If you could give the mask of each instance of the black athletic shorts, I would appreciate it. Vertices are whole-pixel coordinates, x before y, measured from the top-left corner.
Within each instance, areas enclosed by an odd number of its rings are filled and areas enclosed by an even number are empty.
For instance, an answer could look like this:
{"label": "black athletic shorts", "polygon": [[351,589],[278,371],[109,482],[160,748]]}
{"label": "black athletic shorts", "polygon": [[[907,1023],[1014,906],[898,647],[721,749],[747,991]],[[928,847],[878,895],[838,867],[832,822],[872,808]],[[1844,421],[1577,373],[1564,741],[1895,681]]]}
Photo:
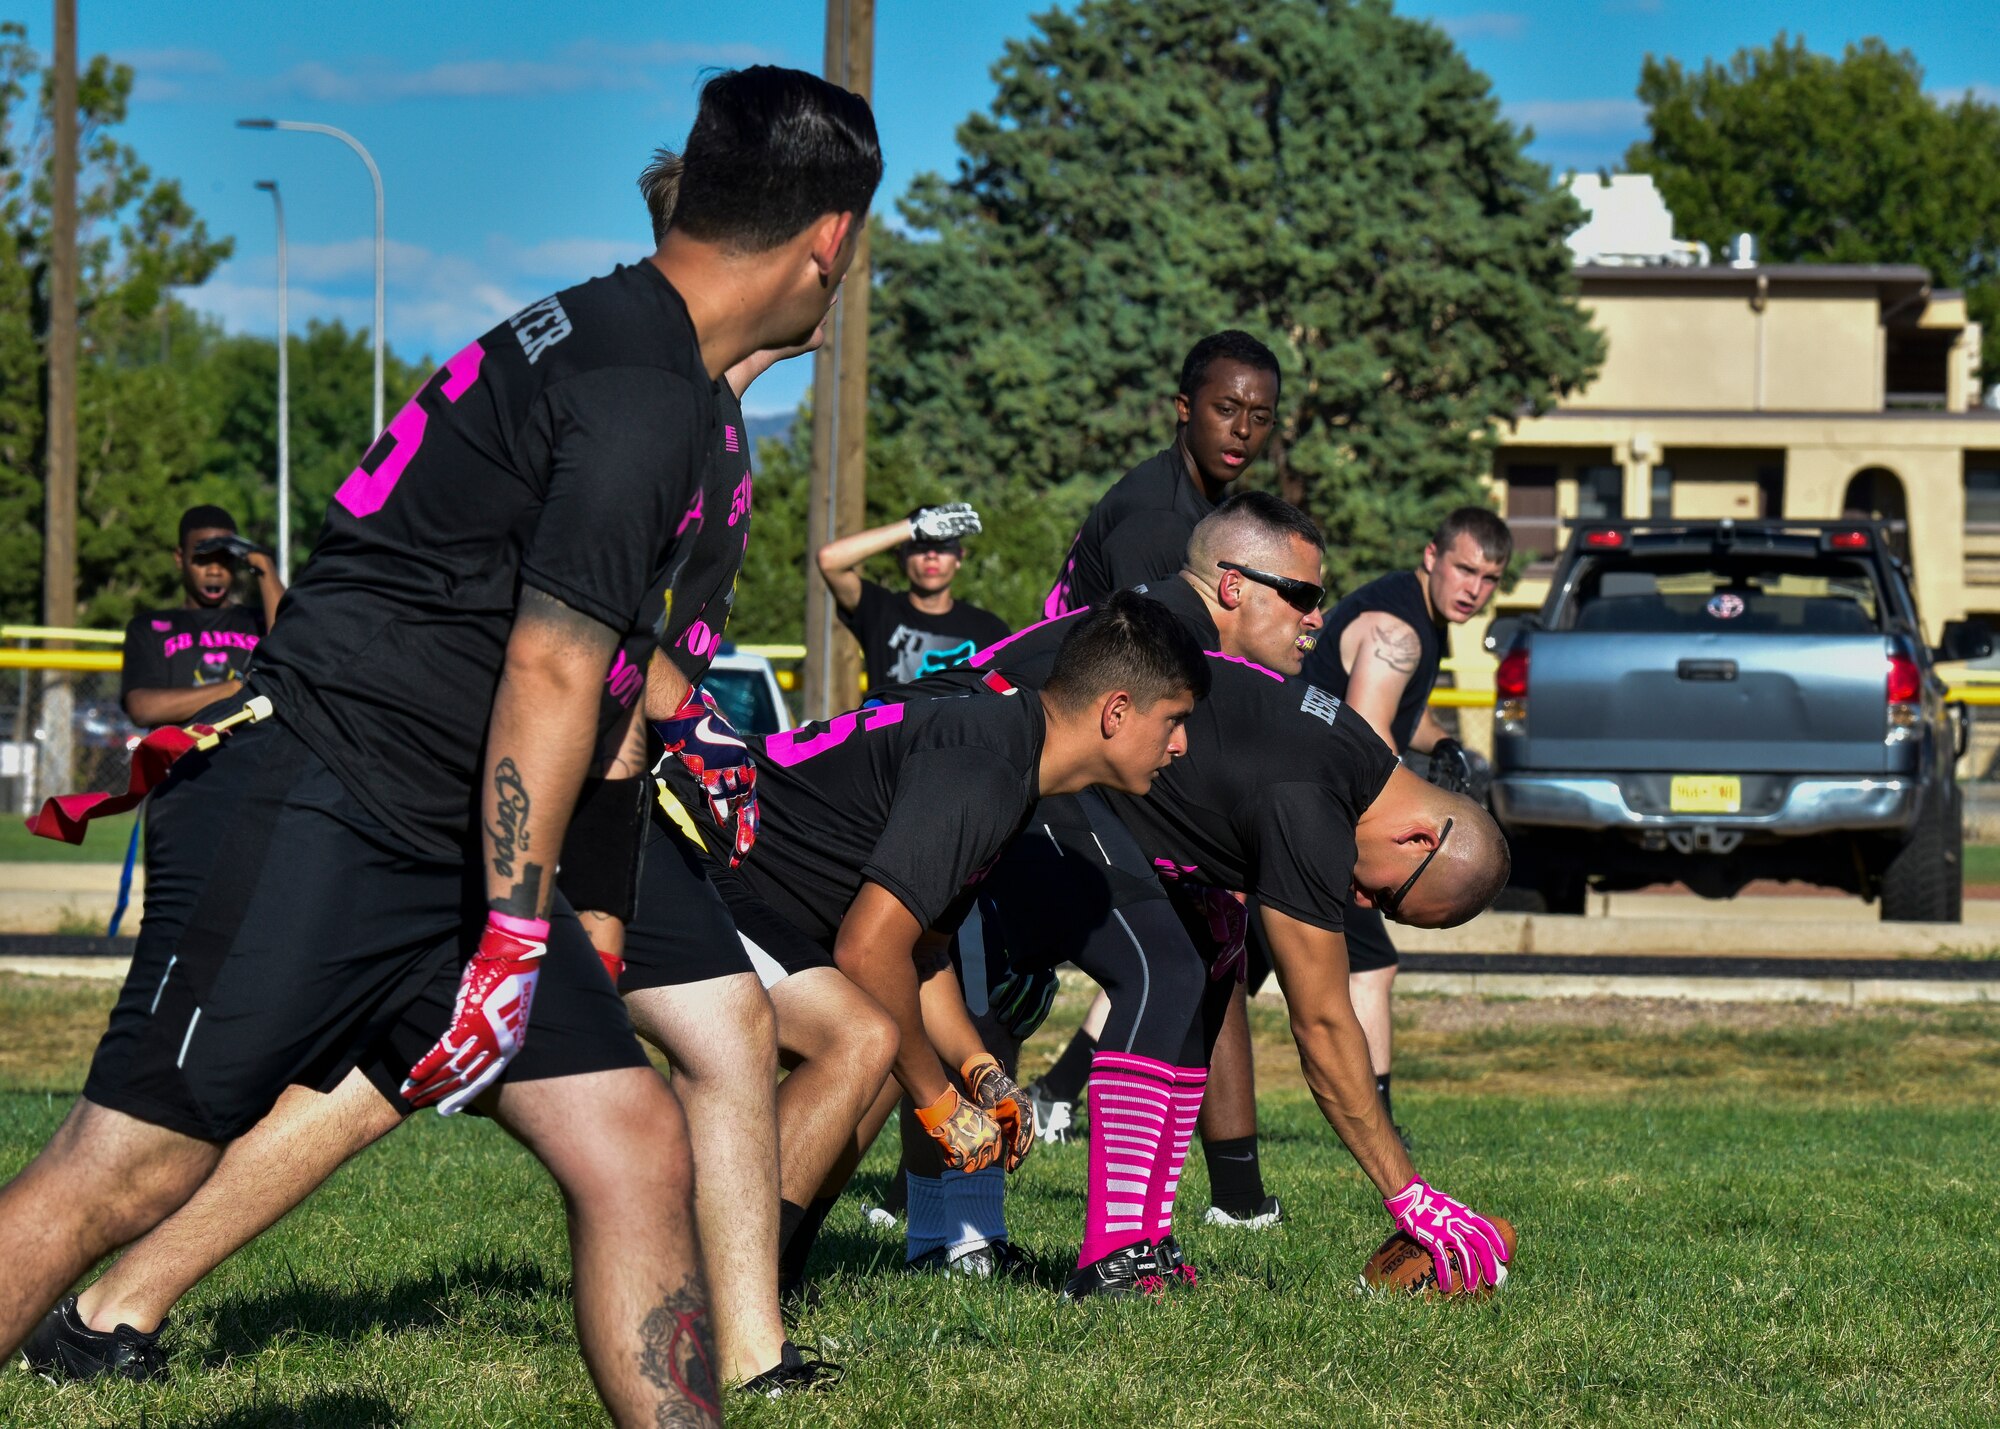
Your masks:
{"label": "black athletic shorts", "polygon": [[[1399,965],[1399,955],[1390,938],[1385,921],[1377,910],[1350,903],[1346,910],[1344,922],[1350,973],[1368,972]],[[1268,946],[1264,939],[1257,903],[1253,899],[1249,907],[1247,992],[1254,997],[1270,977],[1272,967]]]}
{"label": "black athletic shorts", "polygon": [[714,886],[735,926],[741,946],[766,990],[774,988],[788,977],[815,969],[836,967],[832,949],[803,932],[754,893],[744,881],[729,871],[712,874]]}
{"label": "black athletic shorts", "polygon": [[656,807],[646,832],[636,914],[625,930],[625,970],[619,988],[624,994],[660,986],[679,986],[755,971],[727,906],[708,875],[701,856]]}
{"label": "black athletic shorts", "polygon": [[[86,1081],[84,1095],[98,1104],[203,1140],[227,1141],[251,1129],[289,1083],[329,1086],[351,1067],[425,1051],[447,1027],[459,971],[484,920],[476,861],[446,861],[408,851],[280,720],[267,720],[232,732],[214,753],[185,755],[153,800],[167,812],[166,838],[157,838],[133,963]],[[509,1081],[647,1065],[623,1008],[574,917],[554,919],[524,1050],[505,1074]]]}

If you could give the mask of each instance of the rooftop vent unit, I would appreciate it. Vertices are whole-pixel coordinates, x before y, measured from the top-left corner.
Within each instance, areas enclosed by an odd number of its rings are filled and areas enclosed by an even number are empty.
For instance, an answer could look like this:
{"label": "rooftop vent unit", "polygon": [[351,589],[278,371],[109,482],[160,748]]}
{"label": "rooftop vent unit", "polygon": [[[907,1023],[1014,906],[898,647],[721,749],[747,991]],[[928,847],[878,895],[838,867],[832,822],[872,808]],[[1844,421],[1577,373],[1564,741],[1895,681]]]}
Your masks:
{"label": "rooftop vent unit", "polygon": [[1567,181],[1570,192],[1589,213],[1589,220],[1566,239],[1577,264],[1638,267],[1708,265],[1711,256],[1705,244],[1682,241],[1673,236],[1674,219],[1648,174],[1576,174]]}

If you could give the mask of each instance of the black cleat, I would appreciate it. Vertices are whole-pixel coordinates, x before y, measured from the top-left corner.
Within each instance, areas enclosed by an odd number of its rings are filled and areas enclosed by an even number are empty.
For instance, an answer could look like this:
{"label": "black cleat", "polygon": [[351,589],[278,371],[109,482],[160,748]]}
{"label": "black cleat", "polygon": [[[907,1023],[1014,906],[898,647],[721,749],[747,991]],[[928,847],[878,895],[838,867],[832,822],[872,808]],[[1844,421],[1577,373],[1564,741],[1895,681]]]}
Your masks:
{"label": "black cleat", "polygon": [[906,1264],[905,1270],[912,1273],[928,1273],[984,1279],[1031,1280],[1034,1274],[1035,1262],[1030,1253],[1015,1246],[1005,1239],[997,1239],[982,1244],[953,1251],[940,1247],[924,1253]]}
{"label": "black cleat", "polygon": [[123,1323],[110,1332],[98,1332],[88,1327],[77,1310],[77,1296],[68,1296],[49,1312],[22,1345],[22,1356],[31,1369],[54,1382],[114,1376],[138,1382],[165,1380],[168,1376],[167,1360],[158,1343],[166,1323],[153,1333],[142,1333]]}
{"label": "black cleat", "polygon": [[1160,1273],[1170,1291],[1194,1290],[1198,1284],[1198,1275],[1195,1267],[1190,1264],[1174,1236],[1170,1234],[1157,1244],[1155,1251]]}
{"label": "black cleat", "polygon": [[1062,1294],[1064,1299],[1077,1300],[1091,1295],[1119,1299],[1135,1296],[1156,1296],[1164,1294],[1168,1286],[1151,1243],[1141,1242],[1108,1255],[1079,1269],[1069,1277]]}
{"label": "black cleat", "polygon": [[799,1394],[827,1392],[838,1386],[844,1378],[844,1367],[817,1357],[808,1360],[793,1342],[787,1340],[782,1344],[779,1364],[738,1386],[737,1393],[766,1398],[776,1398]]}

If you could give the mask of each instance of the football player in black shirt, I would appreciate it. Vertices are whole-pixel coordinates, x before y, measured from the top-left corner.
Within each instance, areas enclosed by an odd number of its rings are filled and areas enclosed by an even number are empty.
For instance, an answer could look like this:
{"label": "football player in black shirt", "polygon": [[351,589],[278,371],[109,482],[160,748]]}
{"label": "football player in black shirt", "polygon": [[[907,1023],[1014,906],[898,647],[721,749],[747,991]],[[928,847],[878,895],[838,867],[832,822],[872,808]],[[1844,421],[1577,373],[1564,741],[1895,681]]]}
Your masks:
{"label": "football player in black shirt", "polygon": [[[1512,537],[1506,522],[1486,507],[1461,507],[1446,516],[1422,554],[1417,570],[1387,574],[1345,595],[1328,614],[1323,638],[1305,664],[1306,677],[1344,700],[1367,720],[1396,754],[1412,748],[1429,756],[1433,781],[1462,789],[1470,782],[1466,753],[1429,712],[1429,702],[1447,646],[1448,627],[1476,618],[1490,602],[1512,554]],[[1358,914],[1349,927],[1351,995],[1367,1035],[1384,1105],[1390,1104],[1392,1063],[1392,995],[1398,955],[1378,914]]]}
{"label": "football player in black shirt", "polygon": [[[819,549],[818,570],[835,598],[840,620],[861,645],[869,691],[874,692],[956,664],[1010,633],[1007,624],[996,615],[951,594],[963,557],[963,537],[981,530],[977,512],[963,502],[913,509],[906,519],[836,540]],[[895,549],[909,588],[897,593],[857,573],[868,558]]]}
{"label": "football player in black shirt", "polygon": [[1242,331],[1226,330],[1200,339],[1185,357],[1174,402],[1177,422],[1173,444],[1130,470],[1098,500],[1075,537],[1043,608],[1046,618],[1100,602],[1113,591],[1173,576],[1181,567],[1193,529],[1261,455],[1275,428],[1280,375],[1277,359],[1268,347]]}
{"label": "football player in black shirt", "polygon": [[[962,1007],[924,997],[914,951],[927,929],[953,927],[969,901],[965,891],[1008,843],[1040,797],[1099,784],[1142,791],[1184,747],[1178,730],[1206,686],[1206,663],[1191,636],[1154,603],[1123,593],[1063,633],[1040,693],[1020,691],[1003,681],[969,682],[949,696],[881,705],[750,743],[757,760],[761,819],[756,842],[732,868],[725,844],[703,837],[717,885],[767,985],[844,974],[890,1013],[898,1034],[892,1070],[949,1166],[976,1168],[1026,1155],[1033,1133],[1019,1121],[1018,1095],[985,1052]],[[825,1088],[815,1115],[785,1114],[781,1145],[785,1183],[819,1190],[787,1252],[793,1269],[866,1143],[854,1135],[880,1086],[880,1071],[842,1088]],[[684,806],[699,811],[706,802],[671,764],[662,767]],[[961,1099],[945,1063],[958,1068],[972,1099]]]}
{"label": "football player in black shirt", "polygon": [[[706,1303],[690,1223],[685,1130],[670,1093],[650,1070],[579,926],[553,894],[555,856],[593,755],[607,690],[635,729],[642,678],[626,647],[653,639],[653,611],[708,452],[715,378],[754,351],[799,341],[817,325],[848,264],[882,165],[866,101],[799,71],[758,67],[709,80],[689,139],[674,226],[650,261],[535,303],[453,357],[409,403],[335,495],[317,550],[249,674],[256,716],[210,754],[186,756],[158,795],[212,808],[222,837],[183,849],[172,887],[152,888],[133,968],[78,1105],[46,1150],[0,1194],[0,1251],[11,1271],[0,1297],[0,1345],[11,1352],[63,1288],[108,1249],[140,1235],[186,1199],[291,1081],[326,1084],[385,1039],[422,1049],[402,1090],[411,1103],[457,1110],[479,1096],[555,1172],[570,1206],[579,1327],[597,1388],[619,1422],[720,1419]],[[67,1301],[51,1333],[98,1334]]]}
{"label": "football player in black shirt", "polygon": [[[217,505],[191,507],[181,516],[175,558],[185,594],[180,606],[141,613],[128,624],[124,638],[120,704],[134,723],[149,728],[186,721],[204,707],[238,692],[252,652],[271,624],[284,591],[271,553],[239,536],[233,516]],[[259,603],[253,607],[234,600],[235,579],[246,569],[255,574]]]}
{"label": "football player in black shirt", "polygon": [[[1417,1178],[1373,1096],[1364,1039],[1347,1000],[1342,926],[1350,905],[1382,907],[1404,921],[1442,927],[1478,913],[1506,879],[1506,846],[1495,824],[1468,800],[1405,774],[1362,719],[1329,693],[1280,672],[1299,666],[1299,643],[1318,626],[1319,535],[1302,513],[1267,495],[1237,496],[1196,529],[1183,575],[1149,590],[1209,649],[1214,686],[1190,725],[1190,749],[1142,799],[1111,791],[1045,802],[979,891],[1002,935],[1011,962],[1024,968],[1072,959],[1109,989],[1113,1007],[1093,1065],[1091,1172],[1085,1239],[1070,1294],[1117,1294],[1153,1288],[1156,1275],[1192,1283],[1171,1239],[1174,1191],[1202,1098],[1207,1050],[1242,963],[1240,908],[1229,893],[1254,895],[1285,986],[1308,1080],[1332,1123],[1403,1222],[1414,1205],[1443,1205]],[[1034,684],[1059,622],[1038,627],[974,658],[976,667]],[[1231,920],[1238,930],[1208,971],[1196,947]],[[1494,1264],[1480,1231],[1475,1252]]]}

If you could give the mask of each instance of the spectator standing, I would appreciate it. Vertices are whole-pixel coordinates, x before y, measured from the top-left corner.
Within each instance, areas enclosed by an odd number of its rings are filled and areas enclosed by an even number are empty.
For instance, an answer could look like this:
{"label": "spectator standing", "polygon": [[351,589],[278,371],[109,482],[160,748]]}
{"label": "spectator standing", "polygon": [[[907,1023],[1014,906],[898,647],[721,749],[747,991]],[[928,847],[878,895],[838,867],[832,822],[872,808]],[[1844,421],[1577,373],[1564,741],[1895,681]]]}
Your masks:
{"label": "spectator standing", "polygon": [[[119,701],[133,723],[149,728],[185,722],[210,704],[236,694],[253,650],[271,626],[284,591],[271,553],[240,536],[232,515],[217,505],[188,508],[180,520],[175,559],[185,594],[180,606],[142,613],[127,624]],[[237,579],[253,572],[259,601],[252,606],[236,599]]]}
{"label": "spectator standing", "polygon": [[[962,536],[980,532],[979,516],[969,504],[954,503],[914,509],[906,519],[841,538],[819,549],[817,560],[821,574],[836,601],[841,621],[862,646],[868,688],[872,693],[962,663],[976,651],[1011,634],[1009,626],[992,612],[953,597],[952,588],[963,561]],[[896,548],[908,588],[898,593],[857,573],[866,559]]]}

